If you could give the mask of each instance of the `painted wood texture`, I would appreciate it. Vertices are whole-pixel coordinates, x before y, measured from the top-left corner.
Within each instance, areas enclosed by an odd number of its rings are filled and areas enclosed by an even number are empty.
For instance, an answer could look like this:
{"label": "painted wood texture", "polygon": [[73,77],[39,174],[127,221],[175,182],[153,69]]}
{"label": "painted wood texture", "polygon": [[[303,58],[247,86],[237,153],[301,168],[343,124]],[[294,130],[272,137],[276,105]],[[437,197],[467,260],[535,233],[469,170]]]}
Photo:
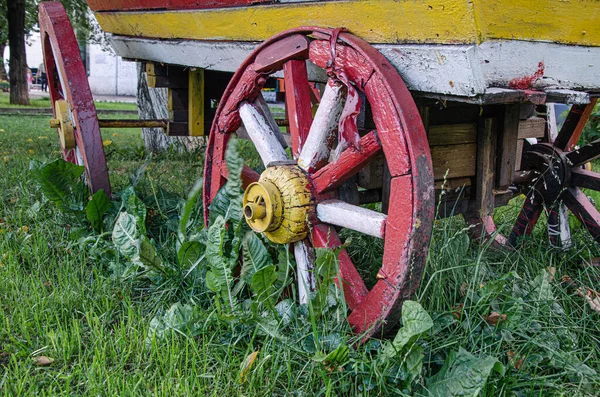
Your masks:
{"label": "painted wood texture", "polygon": [[479,43],[489,39],[499,39],[538,40],[583,45],[600,46],[600,8],[595,0],[568,2],[553,0],[503,0],[475,0],[471,2],[456,0],[408,1],[380,0],[376,1],[329,1],[186,11],[151,11],[140,13],[114,12],[96,12],[96,16],[103,29],[110,33],[132,36],[225,40],[260,41],[287,29],[300,26],[343,26],[362,38],[373,43],[415,42],[420,43]]}
{"label": "painted wood texture", "polygon": [[[551,43],[518,41],[489,41],[479,45],[430,45],[408,44],[379,44],[375,46],[397,70],[411,91],[448,95],[453,101],[459,97],[482,97],[488,101],[487,94],[495,97],[499,89],[489,87],[508,87],[511,80],[532,74],[537,68],[542,59],[546,66],[543,80],[533,82],[537,89],[547,90],[554,102],[560,102],[584,104],[589,102],[588,94],[565,91],[571,89],[600,90],[600,47],[569,46]],[[116,53],[125,58],[151,60],[159,62],[206,68],[212,70],[234,72],[257,44],[246,42],[232,41],[161,40],[138,37],[111,36],[110,41]],[[324,72],[309,62],[307,65],[309,80],[325,82],[327,77]],[[512,97],[504,100],[519,102],[526,99],[522,92],[511,90]],[[283,77],[283,73],[275,73],[276,77]]]}
{"label": "painted wood texture", "polygon": [[262,3],[273,3],[273,0],[87,0],[88,5],[92,11],[110,11],[108,10],[121,11],[145,10],[154,9],[176,10],[191,9],[203,9],[244,6]]}

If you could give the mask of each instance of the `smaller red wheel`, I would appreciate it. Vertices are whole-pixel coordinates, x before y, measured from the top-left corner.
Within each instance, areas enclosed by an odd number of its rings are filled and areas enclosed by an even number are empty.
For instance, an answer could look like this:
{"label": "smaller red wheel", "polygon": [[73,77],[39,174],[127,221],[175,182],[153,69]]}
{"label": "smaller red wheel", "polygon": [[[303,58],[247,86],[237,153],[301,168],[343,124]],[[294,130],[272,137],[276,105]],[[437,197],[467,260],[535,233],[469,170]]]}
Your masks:
{"label": "smaller red wheel", "polygon": [[557,247],[569,247],[571,235],[568,220],[568,211],[572,212],[597,242],[600,243],[600,214],[580,188],[584,188],[600,191],[600,174],[584,168],[584,165],[600,157],[600,139],[580,148],[575,147],[596,102],[595,98],[589,105],[573,105],[558,135],[548,143],[538,143],[527,148],[523,155],[523,169],[528,174],[524,177],[530,181],[521,188],[526,194],[526,200],[508,239],[508,245],[516,246],[523,237],[531,233],[542,212],[546,212],[550,245]]}
{"label": "smaller red wheel", "polygon": [[520,212],[508,238],[498,233],[491,215],[483,218],[472,218],[468,220],[473,227],[475,237],[491,239],[494,245],[517,247],[524,238],[530,235],[543,212],[546,214],[549,242],[551,246],[566,249],[571,246],[571,234],[568,219],[569,210],[590,233],[596,241],[600,244],[600,213],[581,190],[583,188],[600,191],[600,174],[584,168],[584,165],[600,157],[600,139],[580,148],[576,148],[577,142],[597,100],[595,97],[588,105],[573,105],[560,131],[555,137],[549,136],[546,142],[532,144],[523,151],[522,172],[518,179],[517,187],[526,197]]}
{"label": "smaller red wheel", "polygon": [[63,156],[66,161],[85,166],[86,179],[92,194],[101,189],[110,196],[111,190],[108,172],[96,110],[78,45],[70,22],[63,6],[60,2],[40,2],[39,7],[39,21],[42,46],[48,81],[48,85],[55,118],[51,122],[51,126],[58,129]]}

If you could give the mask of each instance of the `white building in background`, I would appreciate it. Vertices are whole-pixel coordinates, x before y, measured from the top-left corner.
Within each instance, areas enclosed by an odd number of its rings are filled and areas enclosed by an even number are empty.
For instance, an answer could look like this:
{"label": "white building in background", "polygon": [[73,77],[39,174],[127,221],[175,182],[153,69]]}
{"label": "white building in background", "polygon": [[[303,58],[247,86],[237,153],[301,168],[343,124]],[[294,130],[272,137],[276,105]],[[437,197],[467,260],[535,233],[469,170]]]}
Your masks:
{"label": "white building in background", "polygon": [[108,95],[135,96],[137,88],[137,71],[135,62],[124,61],[122,58],[114,54],[103,50],[99,44],[88,44],[86,47],[88,80],[93,94],[100,95]]}
{"label": "white building in background", "polygon": [[[93,94],[98,95],[102,95],[135,96],[137,88],[137,71],[135,62],[128,62],[108,51],[104,51],[99,44],[86,44],[83,56],[89,83]],[[26,51],[27,63],[30,69],[36,70],[43,61],[42,51],[40,37],[40,33],[33,33],[27,39]],[[6,71],[8,71],[8,61],[10,57],[10,53],[7,45],[5,52]]]}

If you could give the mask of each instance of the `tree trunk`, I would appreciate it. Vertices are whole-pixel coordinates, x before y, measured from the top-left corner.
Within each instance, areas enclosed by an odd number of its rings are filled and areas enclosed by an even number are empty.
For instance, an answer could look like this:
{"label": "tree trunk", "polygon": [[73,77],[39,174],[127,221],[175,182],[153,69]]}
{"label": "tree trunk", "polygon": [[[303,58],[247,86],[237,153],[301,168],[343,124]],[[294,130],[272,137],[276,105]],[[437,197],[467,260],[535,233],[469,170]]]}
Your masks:
{"label": "tree trunk", "polygon": [[[149,88],[147,82],[146,74],[141,66],[141,62],[137,64],[138,77],[137,100],[138,111],[140,119],[168,119],[168,88]],[[179,150],[193,151],[201,147],[204,142],[204,138],[200,137],[170,137],[166,135],[162,128],[144,128],[142,131],[142,136],[146,150],[153,153],[164,151],[174,146]]]}
{"label": "tree trunk", "polygon": [[10,62],[10,104],[29,105],[29,100],[27,74],[27,68],[25,46],[25,7],[25,0],[9,0],[7,6],[7,15],[9,32]]}
{"label": "tree trunk", "polygon": [[6,43],[0,43],[0,81],[5,80],[7,80],[7,75],[4,63],[4,52],[6,47]]}

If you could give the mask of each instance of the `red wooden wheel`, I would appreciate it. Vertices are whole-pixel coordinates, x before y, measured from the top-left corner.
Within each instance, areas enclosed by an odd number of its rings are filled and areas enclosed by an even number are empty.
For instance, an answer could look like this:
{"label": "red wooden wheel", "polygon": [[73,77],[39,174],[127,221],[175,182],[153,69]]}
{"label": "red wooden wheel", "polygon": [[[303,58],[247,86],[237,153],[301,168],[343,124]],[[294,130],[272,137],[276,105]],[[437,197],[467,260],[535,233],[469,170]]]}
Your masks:
{"label": "red wooden wheel", "polygon": [[516,248],[525,236],[529,236],[543,212],[547,215],[548,239],[552,247],[567,248],[571,245],[571,236],[568,218],[569,210],[590,233],[596,241],[600,244],[600,214],[580,188],[584,188],[600,191],[600,174],[583,168],[585,164],[600,157],[600,139],[580,148],[575,147],[596,102],[594,98],[591,103],[586,105],[573,105],[561,129],[555,137],[549,136],[547,141],[531,145],[524,150],[522,161],[522,171],[516,184],[518,188],[526,197],[520,212],[508,238],[498,233],[491,215],[483,218],[472,218],[467,220],[474,226],[473,232],[476,238],[491,239],[495,246],[508,245]]}
{"label": "red wooden wheel", "polygon": [[[425,131],[413,99],[396,71],[376,49],[357,37],[335,30],[309,27],[286,31],[264,42],[245,61],[233,77],[222,98],[212,126],[206,155],[204,187],[205,222],[208,222],[209,206],[228,176],[224,155],[229,137],[243,124],[266,168],[271,176],[279,174],[296,175],[288,169],[301,170],[311,200],[303,222],[307,224],[307,232],[285,241],[293,243],[297,265],[299,300],[305,303],[308,289],[312,287],[312,247],[339,247],[341,243],[335,226],[354,230],[384,239],[383,262],[377,274],[375,286],[368,289],[345,249],[339,255],[341,282],[350,312],[349,321],[355,331],[368,336],[397,325],[403,301],[417,291],[425,264],[434,215],[434,189],[431,159]],[[388,214],[383,213],[341,201],[338,188],[353,177],[377,154],[383,152],[391,177]],[[292,159],[287,155],[281,143],[283,138],[261,96],[260,90],[269,75],[282,70],[285,77]],[[313,119],[306,61],[328,71],[329,79]],[[371,105],[375,129],[358,136],[356,119],[360,104],[359,91]],[[247,166],[241,175],[245,186],[259,179],[259,175]],[[293,201],[284,190],[281,194],[283,204]],[[246,217],[254,212],[249,208]]]}
{"label": "red wooden wheel", "polygon": [[44,61],[47,74],[50,97],[53,105],[55,118],[59,119],[61,115],[60,102],[66,101],[64,116],[67,123],[71,125],[74,133],[74,145],[67,144],[72,138],[66,130],[67,137],[61,136],[64,132],[62,126],[59,130],[64,159],[73,163],[85,166],[87,182],[92,193],[102,189],[110,196],[111,192],[109,177],[96,110],[78,45],[70,22],[64,8],[60,2],[41,2],[39,6],[39,21]]}
{"label": "red wooden wheel", "polygon": [[580,148],[575,146],[596,102],[595,98],[589,105],[573,105],[558,135],[548,143],[539,143],[531,146],[524,151],[523,162],[526,173],[525,178],[530,181],[525,186],[526,199],[507,242],[512,246],[516,246],[523,237],[530,235],[543,210],[547,216],[549,243],[557,247],[566,247],[570,245],[570,232],[568,220],[568,210],[573,214],[600,244],[600,213],[580,189],[584,188],[600,191],[600,174],[583,168],[585,164],[600,157],[600,139]]}

